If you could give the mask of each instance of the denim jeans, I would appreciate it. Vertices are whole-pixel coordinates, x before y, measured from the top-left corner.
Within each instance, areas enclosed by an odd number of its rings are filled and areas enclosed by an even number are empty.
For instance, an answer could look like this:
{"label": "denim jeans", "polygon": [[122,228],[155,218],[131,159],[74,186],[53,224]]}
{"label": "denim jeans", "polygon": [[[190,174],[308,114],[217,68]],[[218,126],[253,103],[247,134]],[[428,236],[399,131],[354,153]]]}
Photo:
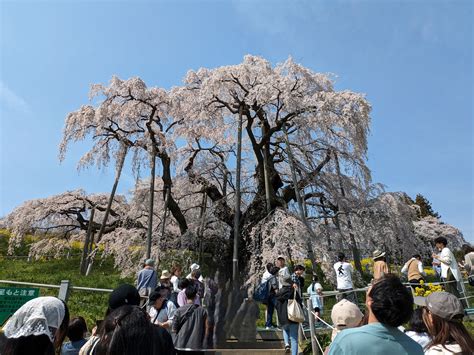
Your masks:
{"label": "denim jeans", "polygon": [[[297,323],[291,323],[287,324],[282,327],[283,331],[283,336],[285,345],[286,345],[290,344],[291,346],[291,354],[293,355],[297,355],[298,353],[298,338],[299,324]],[[290,343],[291,340],[291,344]]]}
{"label": "denim jeans", "polygon": [[265,326],[267,327],[271,327],[272,325],[272,320],[275,307],[276,300],[274,295],[273,295],[269,297],[267,304],[267,316]]}

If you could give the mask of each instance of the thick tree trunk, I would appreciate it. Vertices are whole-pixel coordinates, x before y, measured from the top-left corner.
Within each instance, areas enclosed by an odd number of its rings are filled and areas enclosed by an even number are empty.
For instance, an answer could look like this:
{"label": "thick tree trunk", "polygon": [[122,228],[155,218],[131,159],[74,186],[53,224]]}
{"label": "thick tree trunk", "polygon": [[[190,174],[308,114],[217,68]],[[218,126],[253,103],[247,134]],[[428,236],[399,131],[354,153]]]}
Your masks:
{"label": "thick tree trunk", "polygon": [[163,198],[166,199],[166,195],[168,189],[169,193],[167,207],[177,222],[180,229],[180,233],[183,234],[188,230],[186,219],[182,212],[180,207],[174,199],[171,192],[172,185],[171,170],[171,160],[166,153],[160,153],[159,155],[162,165],[163,170],[162,175],[162,179],[164,187],[164,194]]}

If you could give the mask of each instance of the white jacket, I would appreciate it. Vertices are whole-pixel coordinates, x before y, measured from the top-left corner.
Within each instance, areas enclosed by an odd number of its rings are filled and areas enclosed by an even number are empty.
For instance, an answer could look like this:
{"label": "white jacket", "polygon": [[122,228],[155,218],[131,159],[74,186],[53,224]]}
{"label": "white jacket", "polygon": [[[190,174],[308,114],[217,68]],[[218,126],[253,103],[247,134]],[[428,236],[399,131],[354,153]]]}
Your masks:
{"label": "white jacket", "polygon": [[431,347],[426,350],[425,351],[425,355],[443,355],[460,354],[462,351],[461,347],[457,344],[447,344],[443,346],[438,344]]}
{"label": "white jacket", "polygon": [[437,258],[441,263],[441,277],[446,278],[447,278],[448,269],[451,269],[451,271],[456,280],[459,281],[462,279],[461,273],[460,272],[455,258],[452,252],[451,252],[449,248],[445,247],[446,248],[443,248],[441,252]]}

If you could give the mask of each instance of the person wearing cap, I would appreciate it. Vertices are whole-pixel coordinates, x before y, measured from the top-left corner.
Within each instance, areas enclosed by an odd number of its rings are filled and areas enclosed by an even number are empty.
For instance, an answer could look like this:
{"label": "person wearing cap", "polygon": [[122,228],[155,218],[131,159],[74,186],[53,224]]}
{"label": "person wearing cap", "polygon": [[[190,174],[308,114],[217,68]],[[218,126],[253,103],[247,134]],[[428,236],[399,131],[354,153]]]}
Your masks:
{"label": "person wearing cap", "polygon": [[150,309],[148,313],[153,324],[156,324],[166,329],[170,332],[172,324],[176,310],[176,306],[171,302],[166,299],[167,289],[161,286],[151,293],[149,297],[149,301]]}
{"label": "person wearing cap", "polygon": [[366,307],[368,314],[368,324],[360,327],[343,330],[336,336],[328,351],[330,355],[348,354],[353,355],[381,354],[388,355],[423,355],[423,348],[419,344],[399,330],[398,327],[406,322],[411,318],[413,311],[413,297],[411,293],[402,283],[398,277],[388,274],[376,282],[369,288],[366,299]]}
{"label": "person wearing cap", "polygon": [[141,296],[148,296],[156,288],[158,283],[157,280],[157,276],[156,272],[154,268],[155,263],[153,259],[147,259],[144,264],[143,269],[138,273],[137,278],[137,287],[138,291]]}
{"label": "person wearing cap", "polygon": [[360,310],[358,306],[351,302],[346,299],[344,299],[334,305],[331,312],[331,319],[333,323],[334,327],[332,334],[331,340],[332,342],[338,333],[345,329],[354,328],[360,326],[363,319],[364,315]]}
{"label": "person wearing cap", "polygon": [[[440,251],[440,253],[437,258],[441,263],[441,277],[444,282],[446,282],[445,286],[445,290],[453,294],[460,299],[459,289],[462,287],[458,283],[463,280],[460,272],[455,258],[453,254],[449,248],[446,247],[448,243],[446,237],[439,237],[434,240],[436,248]],[[435,255],[433,252],[433,257]]]}
{"label": "person wearing cap", "polygon": [[423,319],[432,338],[425,353],[426,355],[457,354],[472,354],[474,350],[474,340],[463,324],[464,310],[462,305],[458,298],[447,292],[434,292],[424,299],[424,306]]}
{"label": "person wearing cap", "polygon": [[337,285],[337,290],[341,293],[336,295],[336,299],[339,301],[342,299],[347,299],[353,303],[357,304],[357,298],[355,292],[351,292],[353,288],[352,276],[353,268],[351,264],[347,262],[345,254],[342,252],[338,252],[338,261],[334,265],[334,269],[336,273]]}
{"label": "person wearing cap", "polygon": [[407,274],[408,282],[412,285],[410,286],[414,289],[420,285],[420,281],[424,280],[425,273],[423,267],[420,254],[414,254],[412,258],[405,263],[401,270],[401,273]]}
{"label": "person wearing cap", "polygon": [[386,253],[379,250],[375,250],[373,253],[373,259],[374,263],[373,267],[374,271],[374,281],[376,281],[381,278],[385,275],[389,273],[389,270],[387,262],[385,257]]}

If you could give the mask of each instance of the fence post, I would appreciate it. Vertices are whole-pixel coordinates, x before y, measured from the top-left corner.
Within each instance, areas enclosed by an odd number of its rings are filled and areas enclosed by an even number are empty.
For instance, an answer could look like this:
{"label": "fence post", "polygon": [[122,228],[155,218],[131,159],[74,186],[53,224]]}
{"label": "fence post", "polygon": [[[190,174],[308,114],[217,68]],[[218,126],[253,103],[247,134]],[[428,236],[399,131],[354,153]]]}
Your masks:
{"label": "fence post", "polygon": [[59,291],[58,298],[65,302],[65,304],[68,300],[70,288],[71,285],[69,280],[62,280],[61,283]]}
{"label": "fence post", "polygon": [[312,303],[311,298],[307,298],[307,303],[308,315],[309,323],[311,340],[312,352],[313,355],[319,354],[319,350],[317,345],[315,335],[316,337],[315,330],[315,321],[314,317],[312,313],[313,307]]}

